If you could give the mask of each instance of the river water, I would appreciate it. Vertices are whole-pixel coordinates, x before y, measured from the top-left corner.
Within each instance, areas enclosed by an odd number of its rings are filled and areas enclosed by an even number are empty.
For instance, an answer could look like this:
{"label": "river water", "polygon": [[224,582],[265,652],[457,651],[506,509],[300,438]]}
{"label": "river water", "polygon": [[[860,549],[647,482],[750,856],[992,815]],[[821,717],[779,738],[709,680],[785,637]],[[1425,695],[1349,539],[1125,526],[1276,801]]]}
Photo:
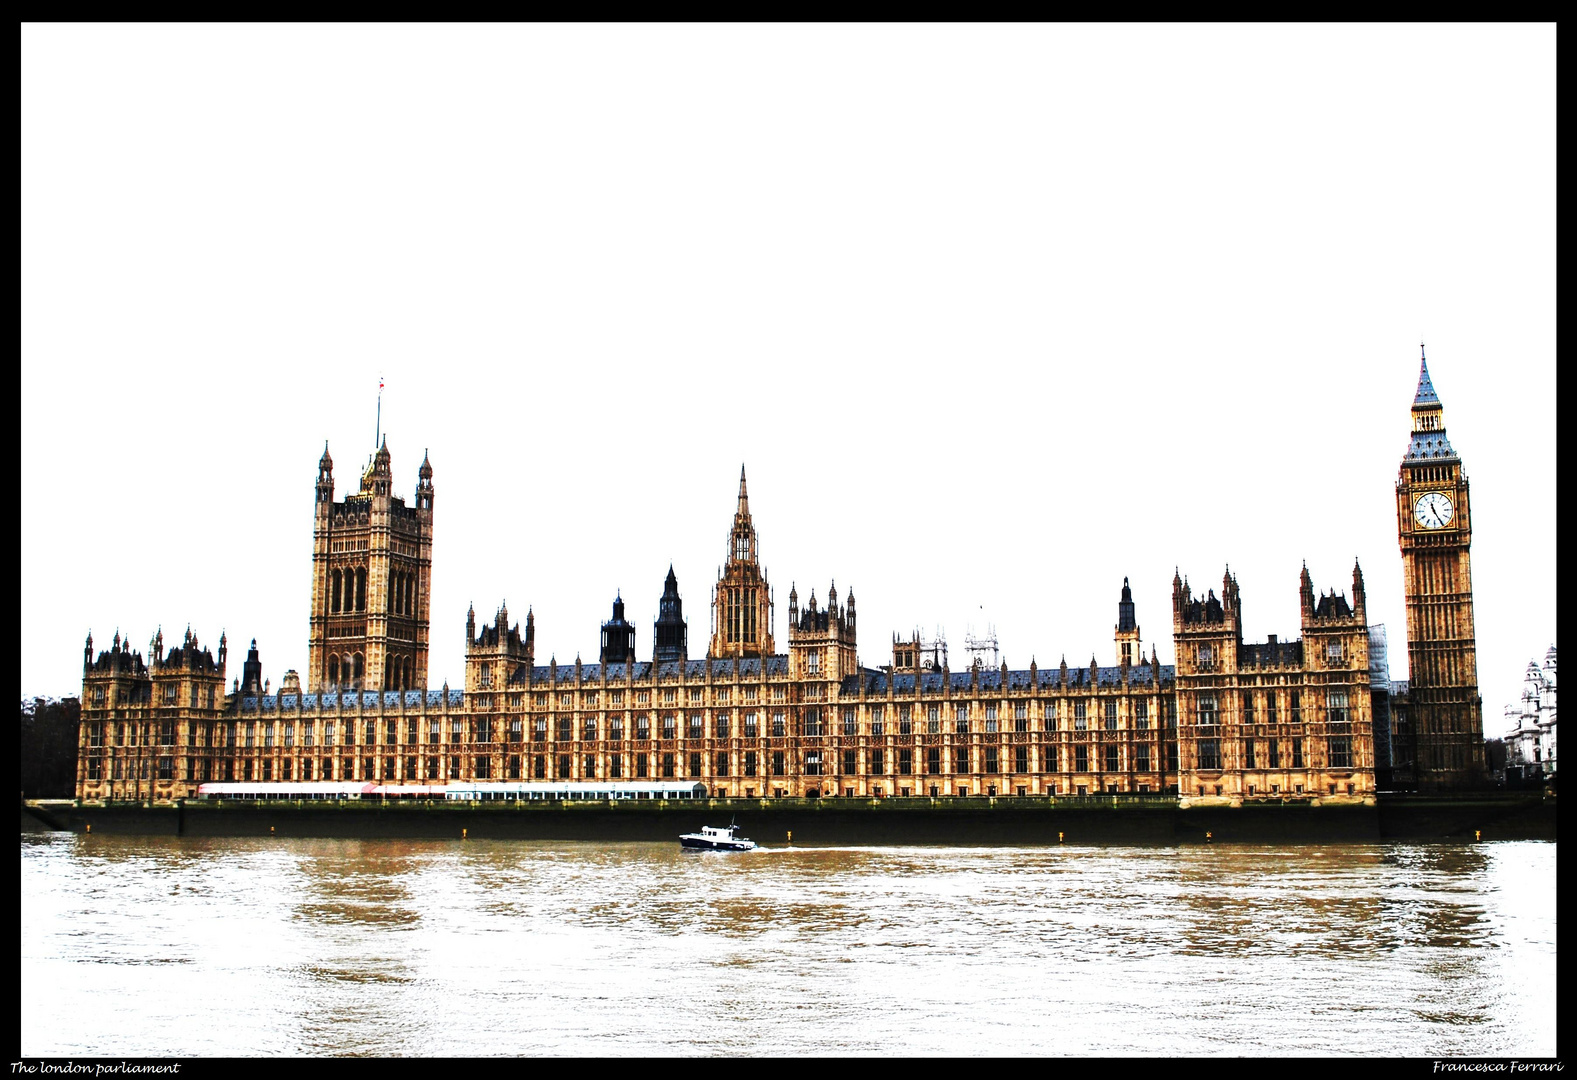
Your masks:
{"label": "river water", "polygon": [[1255,1055],[1534,1056],[1556,1054],[1556,844],[952,848],[946,847],[776,848],[735,855],[681,852],[676,844],[627,843],[164,838],[37,833],[21,835],[21,1051],[26,1056],[475,1055]]}

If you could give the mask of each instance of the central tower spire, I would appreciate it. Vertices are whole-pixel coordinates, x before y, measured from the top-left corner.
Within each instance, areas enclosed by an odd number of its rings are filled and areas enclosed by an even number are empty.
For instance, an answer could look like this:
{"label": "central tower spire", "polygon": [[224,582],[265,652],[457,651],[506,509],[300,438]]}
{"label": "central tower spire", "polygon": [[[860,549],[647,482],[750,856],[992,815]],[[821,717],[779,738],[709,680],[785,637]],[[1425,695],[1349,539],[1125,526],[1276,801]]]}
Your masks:
{"label": "central tower spire", "polygon": [[773,654],[771,590],[759,563],[758,538],[749,509],[745,469],[742,464],[736,509],[729,536],[726,561],[713,594],[712,633],[707,654],[713,657],[759,657]]}
{"label": "central tower spire", "polygon": [[742,464],[737,504],[730,536],[728,555],[729,562],[748,562],[753,563],[757,561],[757,535],[752,523],[749,507],[744,465]]}

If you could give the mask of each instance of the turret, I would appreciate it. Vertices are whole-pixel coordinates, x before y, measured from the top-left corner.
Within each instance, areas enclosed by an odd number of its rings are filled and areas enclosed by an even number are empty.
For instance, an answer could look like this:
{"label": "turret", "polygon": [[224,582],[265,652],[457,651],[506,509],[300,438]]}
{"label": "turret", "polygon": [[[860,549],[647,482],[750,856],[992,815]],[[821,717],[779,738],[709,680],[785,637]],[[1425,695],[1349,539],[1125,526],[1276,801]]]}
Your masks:
{"label": "turret", "polygon": [[[622,600],[622,593],[617,593],[612,608],[612,618],[602,623],[599,659],[602,664],[633,661],[636,647],[636,628],[625,617],[625,606]],[[577,656],[577,671],[580,662]]]}
{"label": "turret", "polygon": [[428,453],[424,448],[424,457],[419,470],[419,478],[415,498],[415,505],[418,511],[432,512],[434,491],[432,480],[433,471],[428,458]]}
{"label": "turret", "polygon": [[664,590],[659,602],[659,614],[654,626],[654,662],[683,661],[687,659],[687,624],[682,615],[682,602],[679,593],[675,574],[671,563],[664,585]]}
{"label": "turret", "polygon": [[526,631],[523,636],[518,625],[510,626],[507,603],[501,603],[493,624],[476,627],[474,609],[467,614],[468,637],[466,655],[466,692],[482,689],[497,689],[517,678],[526,678],[533,661],[533,618],[528,610]]}
{"label": "turret", "polygon": [[1140,629],[1136,621],[1134,604],[1128,578],[1124,577],[1119,603],[1118,620],[1114,635],[1117,663],[1123,665],[1142,663],[1143,658]]}
{"label": "turret", "polygon": [[792,677],[840,679],[857,671],[856,639],[854,627],[836,601],[837,591],[834,582],[829,588],[827,605],[824,611],[819,607],[813,590],[805,608],[798,609],[796,590],[791,589],[789,635],[790,671]]}
{"label": "turret", "polygon": [[327,440],[325,443],[325,448],[319,462],[319,472],[316,487],[316,503],[325,505],[333,503],[333,463],[329,452]]}
{"label": "turret", "polygon": [[255,637],[251,642],[247,657],[243,665],[243,672],[241,677],[240,692],[243,696],[255,696],[263,693],[263,684],[260,658]]}

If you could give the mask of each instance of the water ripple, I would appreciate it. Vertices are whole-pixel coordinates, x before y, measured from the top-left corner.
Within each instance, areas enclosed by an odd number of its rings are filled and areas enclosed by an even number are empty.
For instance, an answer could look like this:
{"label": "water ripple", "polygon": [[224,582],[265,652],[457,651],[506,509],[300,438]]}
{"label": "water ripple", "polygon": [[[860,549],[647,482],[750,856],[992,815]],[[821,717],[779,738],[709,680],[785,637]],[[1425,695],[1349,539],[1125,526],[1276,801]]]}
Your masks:
{"label": "water ripple", "polygon": [[250,1056],[694,1055],[1545,1055],[1554,1053],[1554,844],[1251,846],[1195,848],[775,848],[733,857],[694,857],[665,844],[173,839],[25,834],[22,839],[22,966],[23,994],[22,1047],[28,1054]]}

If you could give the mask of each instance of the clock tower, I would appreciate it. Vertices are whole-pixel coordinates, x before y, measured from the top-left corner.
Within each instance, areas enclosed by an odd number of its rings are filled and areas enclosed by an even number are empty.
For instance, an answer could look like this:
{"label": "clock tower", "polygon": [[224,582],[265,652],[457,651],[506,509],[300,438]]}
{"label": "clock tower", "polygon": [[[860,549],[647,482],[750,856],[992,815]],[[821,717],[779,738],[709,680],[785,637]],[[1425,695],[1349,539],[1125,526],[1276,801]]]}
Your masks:
{"label": "clock tower", "polygon": [[1415,743],[1414,775],[1422,791],[1481,786],[1485,777],[1481,703],[1477,683],[1470,555],[1471,523],[1468,482],[1460,460],[1447,439],[1442,406],[1421,356],[1420,378],[1412,409],[1412,433],[1396,486],[1399,538],[1403,564],[1410,680],[1409,713]]}

